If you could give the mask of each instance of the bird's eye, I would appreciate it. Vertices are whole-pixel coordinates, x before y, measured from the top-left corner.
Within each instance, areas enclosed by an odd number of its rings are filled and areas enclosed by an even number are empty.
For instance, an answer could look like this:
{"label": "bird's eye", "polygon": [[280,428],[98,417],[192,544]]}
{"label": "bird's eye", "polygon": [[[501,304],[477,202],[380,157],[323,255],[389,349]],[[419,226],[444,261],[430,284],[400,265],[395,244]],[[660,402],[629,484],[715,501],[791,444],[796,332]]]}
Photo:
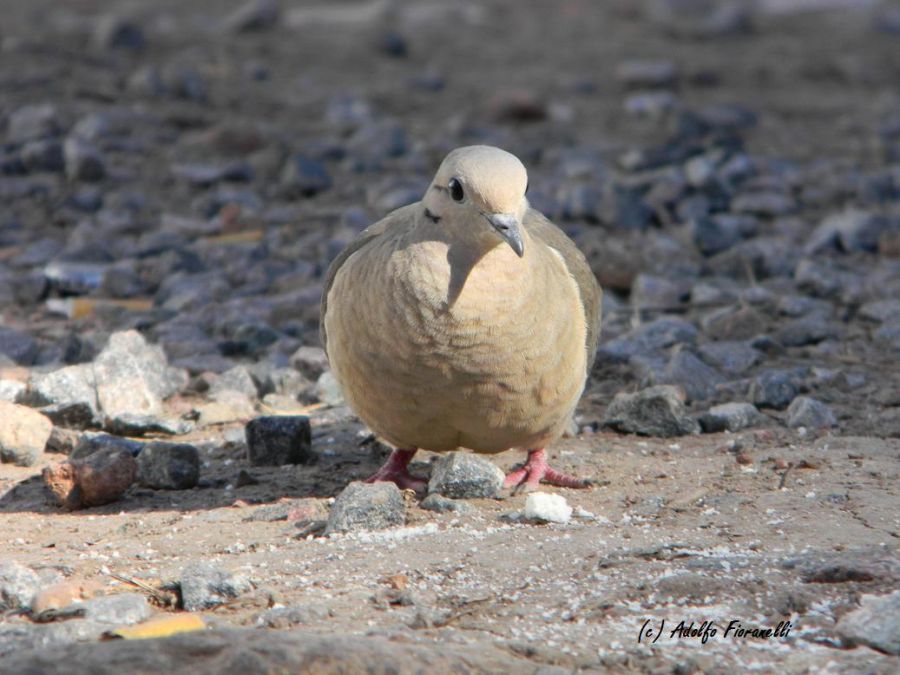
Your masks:
{"label": "bird's eye", "polygon": [[464,191],[461,182],[456,178],[454,178],[449,181],[448,188],[449,192],[452,199],[457,202],[462,202],[464,198]]}

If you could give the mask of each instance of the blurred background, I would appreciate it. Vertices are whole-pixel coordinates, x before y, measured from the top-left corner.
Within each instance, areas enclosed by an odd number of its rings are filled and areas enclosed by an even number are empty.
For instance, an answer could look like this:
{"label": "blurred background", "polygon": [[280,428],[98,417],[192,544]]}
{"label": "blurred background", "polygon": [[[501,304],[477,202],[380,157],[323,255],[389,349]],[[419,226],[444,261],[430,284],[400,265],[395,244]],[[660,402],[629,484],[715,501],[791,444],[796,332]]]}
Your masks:
{"label": "blurred background", "polygon": [[[270,407],[338,395],[313,383],[272,375],[305,363],[297,348],[318,345],[318,308],[323,273],[332,257],[360,230],[395,208],[419,199],[444,153],[457,146],[485,142],[516,152],[530,169],[531,202],[568,231],[583,248],[607,293],[603,347],[580,421],[595,426],[612,394],[664,382],[682,385],[695,412],[717,402],[748,399],[780,420],[796,394],[810,393],[830,409],[842,431],[900,435],[896,360],[900,346],[900,220],[900,5],[866,0],[712,0],[324,2],[282,0],[102,1],[4,0],[0,9],[0,362],[6,382],[27,380],[28,373],[93,360],[112,332],[135,327],[195,378],[246,365]],[[22,390],[7,384],[8,399]]]}

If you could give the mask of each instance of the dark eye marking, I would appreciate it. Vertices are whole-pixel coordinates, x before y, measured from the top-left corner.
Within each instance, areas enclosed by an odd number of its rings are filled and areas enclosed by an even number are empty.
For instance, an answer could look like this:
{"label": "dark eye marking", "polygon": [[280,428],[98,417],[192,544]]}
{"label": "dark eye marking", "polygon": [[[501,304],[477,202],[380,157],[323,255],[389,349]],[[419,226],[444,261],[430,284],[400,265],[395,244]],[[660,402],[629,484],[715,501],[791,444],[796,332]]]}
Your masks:
{"label": "dark eye marking", "polygon": [[438,223],[441,219],[441,217],[434,214],[427,208],[426,208],[424,213],[425,217],[432,221],[434,223]]}

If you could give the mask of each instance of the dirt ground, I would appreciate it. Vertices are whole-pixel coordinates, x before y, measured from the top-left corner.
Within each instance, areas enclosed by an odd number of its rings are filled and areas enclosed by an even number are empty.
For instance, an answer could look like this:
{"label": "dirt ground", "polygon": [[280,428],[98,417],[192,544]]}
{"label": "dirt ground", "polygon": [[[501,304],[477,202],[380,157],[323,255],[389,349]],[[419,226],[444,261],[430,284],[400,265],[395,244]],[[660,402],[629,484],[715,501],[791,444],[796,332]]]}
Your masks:
{"label": "dirt ground", "polygon": [[[117,503],[67,514],[49,502],[39,477],[42,467],[66,457],[48,453],[37,467],[0,464],[0,557],[101,584],[105,592],[135,590],[123,577],[157,587],[176,579],[188,563],[207,560],[250,577],[255,590],[203,615],[213,628],[260,626],[259,615],[276,605],[309,608],[296,627],[324,635],[377,635],[400,643],[460,645],[501,651],[532,664],[582,672],[897,672],[898,657],[843,641],[835,625],[867,595],[890,594],[900,583],[900,452],[896,393],[900,380],[896,353],[877,347],[852,323],[835,353],[802,348],[772,355],[766,366],[841,368],[866,377],[862,390],[823,385],[816,394],[833,406],[841,422],[834,430],[787,429],[782,412],[771,412],[764,428],[663,439],[593,431],[612,395],[636,383],[620,364],[597,364],[578,415],[584,431],[550,449],[558,469],[598,479],[588,490],[545,489],[564,496],[577,513],[568,524],[534,524],[517,518],[526,496],[468,500],[470,513],[430,513],[409,494],[406,528],[321,538],[282,516],[301,499],[315,499],[324,511],[347,483],[371,475],[384,456],[352,414],[342,407],[311,409],[316,465],[274,468],[248,466],[239,422],[198,429],[182,437],[202,449],[201,486],[184,492],[133,488]],[[779,2],[757,3],[752,31],[711,39],[684,39],[649,21],[639,2],[396,4],[369,22],[338,18],[233,37],[224,36],[213,24],[237,3],[224,0],[132,2],[150,37],[139,57],[99,54],[83,47],[92,22],[119,3],[95,1],[4,0],[0,32],[10,58],[0,66],[1,110],[36,101],[64,101],[67,115],[119,100],[123,80],[141,63],[168,60],[193,64],[207,79],[210,105],[164,99],[136,103],[145,112],[194,130],[224,120],[255,120],[284,138],[311,140],[324,128],[323,109],[335,96],[362,95],[381,113],[400,120],[422,155],[390,162],[376,174],[340,173],[334,188],[300,205],[293,243],[312,231],[325,233],[308,247],[296,247],[298,262],[317,263],[347,204],[364,203],[374,217],[373,199],[398,180],[418,180],[434,168],[417,161],[481,137],[520,148],[592,146],[611,156],[661,141],[670,130],[623,113],[623,90],[616,82],[616,65],[629,58],[670,59],[680,67],[678,94],[693,105],[739,102],[761,116],[744,138],[748,153],[811,165],[822,160],[865,170],[888,164],[874,137],[887,112],[900,109],[898,35],[871,29],[873,2],[855,11],[781,13]],[[192,155],[190,141],[167,146],[162,136],[153,148],[120,160],[123,173],[138,176],[142,192],[165,213],[187,209],[196,194],[168,178],[169,163]],[[49,316],[33,306],[2,307],[6,324],[88,332],[110,329],[102,317],[79,321]],[[549,122],[517,126],[495,122],[498,92],[524,92],[545,104]],[[42,227],[59,211],[58,200],[7,206],[25,226]],[[372,56],[386,29],[395,27],[407,38],[405,58]],[[770,628],[789,620],[788,634],[767,639],[724,635],[732,620],[747,628]],[[434,71],[447,78],[440,92],[409,86],[410,79]],[[673,632],[680,624],[714,622],[717,634],[708,638]],[[264,64],[268,75],[261,83],[235,85],[247,64]],[[538,162],[531,185],[557,185],[561,178]],[[808,201],[800,216],[814,223],[834,205]],[[629,328],[628,308],[608,319],[612,336]],[[314,344],[315,321],[304,315],[300,339]],[[523,457],[512,450],[494,459],[506,471]],[[426,476],[434,456],[423,452],[411,470]]]}

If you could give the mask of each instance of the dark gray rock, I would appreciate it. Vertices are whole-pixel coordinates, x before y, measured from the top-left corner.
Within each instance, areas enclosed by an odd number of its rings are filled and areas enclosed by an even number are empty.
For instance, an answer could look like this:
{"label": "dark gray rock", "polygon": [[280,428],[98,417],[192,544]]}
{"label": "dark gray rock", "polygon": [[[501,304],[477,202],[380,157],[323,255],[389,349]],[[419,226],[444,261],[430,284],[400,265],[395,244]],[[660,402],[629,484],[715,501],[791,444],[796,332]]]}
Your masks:
{"label": "dark gray rock", "polygon": [[63,172],[65,165],[62,144],[56,139],[40,139],[25,143],[20,152],[20,157],[23,164],[28,171],[44,171],[58,173]]}
{"label": "dark gray rock", "polygon": [[835,629],[848,646],[864,645],[887,654],[900,655],[900,591],[895,591],[889,595],[879,596],[866,594],[861,596],[859,600],[860,608],[842,615]]}
{"label": "dark gray rock", "polygon": [[29,366],[33,364],[39,350],[37,341],[30,335],[24,332],[8,327],[0,326],[0,356],[4,356],[8,357],[20,365]]}
{"label": "dark gray rock", "polygon": [[474,511],[473,507],[466,503],[445,497],[440,494],[435,493],[431,493],[421,501],[420,505],[423,509],[435,512],[452,512],[462,514],[470,513]]}
{"label": "dark gray rock", "polygon": [[400,526],[405,523],[405,503],[402,493],[394,483],[380,482],[370,484],[354,481],[349,484],[336,498],[328,518],[325,534],[342,533],[363,530],[376,530]]}
{"label": "dark gray rock", "polygon": [[143,49],[146,43],[146,39],[143,29],[136,19],[120,14],[111,13],[101,16],[97,22],[92,37],[93,45],[99,49],[119,49],[137,51]]}
{"label": "dark gray rock", "polygon": [[681,307],[688,297],[690,290],[690,282],[683,280],[672,280],[649,274],[638,274],[633,283],[630,299],[633,306],[640,309],[672,310]]}
{"label": "dark gray rock", "polygon": [[245,432],[249,462],[255,466],[279,466],[287,464],[312,464],[318,459],[311,447],[311,431],[309,418],[304,416],[266,416],[253,419],[246,426]]}
{"label": "dark gray rock", "polygon": [[106,164],[100,152],[86,141],[77,137],[71,136],[64,141],[63,150],[65,173],[70,180],[92,182],[102,180],[106,174]]}
{"label": "dark gray rock", "polygon": [[754,217],[729,214],[717,214],[706,217],[694,218],[690,223],[690,232],[694,243],[700,252],[707,256],[711,256],[726,250],[732,247],[746,237],[753,236],[758,228],[758,221]]}
{"label": "dark gray rock", "polygon": [[281,10],[278,0],[245,0],[245,2],[237,7],[223,20],[223,27],[228,31],[237,33],[262,31],[270,29],[276,26],[280,20]]}
{"label": "dark gray rock", "polygon": [[837,425],[837,418],[831,409],[825,404],[813,398],[806,396],[797,396],[791,403],[787,410],[787,422],[789,427],[794,428],[804,427],[811,429],[820,429],[833,427]]}
{"label": "dark gray rock", "polygon": [[[169,638],[152,640],[122,640],[59,646],[61,641],[33,640],[29,646],[17,646],[10,655],[4,655],[4,669],[12,673],[41,673],[45,675],[94,675],[110,673],[120,664],[126,664],[130,672],[157,673],[180,673],[188,671],[201,675],[236,672],[247,673],[375,673],[387,670],[403,675],[423,672],[532,673],[536,670],[532,662],[510,656],[507,652],[483,646],[408,644],[384,637],[364,636],[324,636],[311,632],[248,629],[239,630],[199,631]],[[68,621],[49,625],[66,627],[80,622]]]}
{"label": "dark gray rock", "polygon": [[300,625],[316,625],[331,617],[333,613],[329,608],[323,605],[307,604],[303,605],[294,605],[273,608],[261,613],[256,619],[256,625],[281,630]]}
{"label": "dark gray rock", "polygon": [[38,574],[30,568],[23,565],[13,560],[0,560],[0,611],[20,609],[29,609],[34,595],[41,587],[43,583]]}
{"label": "dark gray rock", "polygon": [[26,105],[12,111],[9,115],[7,121],[7,141],[12,144],[22,144],[28,141],[45,138],[56,135],[60,129],[57,109],[54,105],[46,103]]}
{"label": "dark gray rock", "polygon": [[607,408],[603,424],[620,432],[663,437],[679,436],[699,432],[699,424],[687,414],[684,408],[684,395],[676,386],[660,385],[645,389],[635,393],[619,392]]}
{"label": "dark gray rock", "polygon": [[774,277],[790,277],[795,271],[798,255],[796,248],[791,240],[780,236],[761,236],[753,239],[745,240],[714,256],[709,261],[710,268],[717,274],[744,281],[751,279],[766,279]]}
{"label": "dark gray rock", "polygon": [[259,393],[256,384],[247,367],[243,366],[236,366],[221,374],[213,380],[209,388],[209,394],[214,400],[218,392],[229,390],[237,391],[245,395],[251,400],[256,400]]}
{"label": "dark gray rock", "polygon": [[894,318],[884,324],[873,333],[873,337],[876,343],[883,346],[891,351],[900,353],[900,318]]}
{"label": "dark gray rock", "polygon": [[785,409],[799,392],[794,377],[790,372],[778,370],[772,370],[762,373],[754,379],[750,386],[749,394],[752,401],[757,407],[765,407],[777,409]]}
{"label": "dark gray rock", "polygon": [[873,252],[877,251],[881,235],[886,231],[900,229],[900,222],[885,216],[858,209],[850,209],[826,217],[812,233],[804,248],[804,252],[809,256],[822,251],[837,248],[845,252],[868,251]]}
{"label": "dark gray rock", "polygon": [[725,378],[717,371],[699,359],[692,351],[679,346],[675,349],[656,383],[663,384],[671,384],[680,386],[685,393],[687,402],[704,400],[713,396],[717,386],[725,382]]}
{"label": "dark gray rock", "polygon": [[730,375],[742,375],[762,361],[763,354],[744,341],[725,341],[703,344],[698,347],[698,355],[705,361],[719,370]]}
{"label": "dark gray rock", "polygon": [[190,421],[184,420],[160,417],[151,414],[131,413],[119,413],[114,416],[108,416],[104,419],[103,428],[113,434],[125,436],[144,436],[152,434],[181,435],[189,432],[195,427]]}
{"label": "dark gray rock", "polygon": [[673,92],[665,90],[650,90],[635,93],[626,97],[623,108],[627,113],[637,117],[659,118],[675,109],[679,101]]}
{"label": "dark gray rock", "polygon": [[753,426],[760,422],[764,417],[751,403],[732,402],[714,406],[700,416],[699,421],[701,426],[705,432],[710,433],[725,431],[735,432],[745,428]]}
{"label": "dark gray rock", "polygon": [[226,570],[206,561],[189,565],[181,571],[180,584],[181,596],[183,608],[187,611],[199,611],[223,604],[238,597],[247,592],[253,587],[251,581],[243,575]]}
{"label": "dark gray rock", "polygon": [[53,427],[51,421],[41,413],[28,407],[0,400],[0,462],[12,463],[21,466],[33,466],[39,462],[42,457]]}
{"label": "dark gray rock", "polygon": [[440,494],[446,497],[455,498],[488,498],[495,497],[503,485],[504,473],[489,460],[480,456],[463,452],[452,452],[443,456],[434,464],[427,492]]}
{"label": "dark gray rock", "polygon": [[121,593],[113,595],[102,596],[88,600],[83,605],[86,619],[102,623],[117,625],[129,625],[139,623],[150,618],[152,611],[144,595],[137,593]]}
{"label": "dark gray rock", "polygon": [[332,180],[324,164],[318,160],[302,155],[296,155],[288,160],[282,173],[281,182],[288,197],[311,197],[330,188],[332,184]]}
{"label": "dark gray rock", "polygon": [[80,437],[70,455],[70,459],[82,459],[102,450],[125,450],[133,456],[137,456],[146,445],[138,441],[102,433],[84,433]]}
{"label": "dark gray rock", "polygon": [[731,210],[736,213],[755,215],[771,218],[791,214],[797,210],[796,201],[789,195],[781,192],[771,191],[754,191],[740,193],[732,200]]}
{"label": "dark gray rock", "polygon": [[145,444],[137,458],[137,480],[141,485],[154,489],[162,489],[181,490],[193,488],[198,484],[200,471],[200,458],[198,449],[193,445],[182,443],[153,442]]}
{"label": "dark gray rock", "polygon": [[698,331],[691,323],[682,318],[664,316],[642,325],[617,338],[601,344],[598,350],[598,357],[614,362],[625,362],[632,356],[646,354],[664,349],[676,344],[692,344],[696,338]]}
{"label": "dark gray rock", "polygon": [[773,337],[785,347],[795,347],[816,344],[824,340],[837,338],[840,332],[836,324],[823,316],[815,314],[794,319],[785,323],[778,328]]}
{"label": "dark gray rock", "polygon": [[811,259],[807,258],[799,261],[794,272],[794,278],[799,288],[810,293],[815,296],[825,298],[833,297],[839,294],[843,285],[843,278],[841,274],[836,274],[832,266],[821,264]]}
{"label": "dark gray rock", "polygon": [[900,299],[887,299],[868,302],[861,306],[858,313],[863,318],[882,323],[900,317]]}
{"label": "dark gray rock", "polygon": [[740,306],[733,306],[719,309],[705,315],[701,321],[701,327],[707,336],[718,341],[741,341],[748,340],[766,331],[767,323],[765,316],[752,307]]}

